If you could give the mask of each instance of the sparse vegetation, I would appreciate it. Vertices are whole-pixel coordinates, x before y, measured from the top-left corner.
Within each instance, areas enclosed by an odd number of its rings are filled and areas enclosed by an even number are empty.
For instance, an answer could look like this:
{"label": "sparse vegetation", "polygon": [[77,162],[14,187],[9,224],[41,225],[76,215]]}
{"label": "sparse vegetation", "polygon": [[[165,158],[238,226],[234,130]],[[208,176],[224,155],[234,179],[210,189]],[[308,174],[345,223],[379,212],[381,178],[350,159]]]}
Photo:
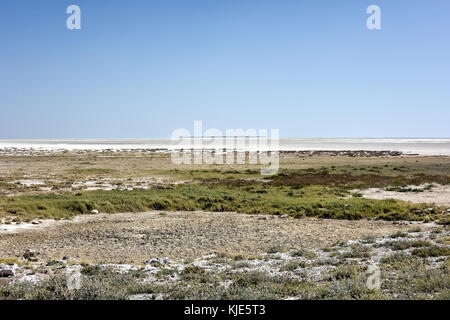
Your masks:
{"label": "sparse vegetation", "polygon": [[[0,217],[14,218],[21,222],[36,218],[69,218],[75,215],[89,213],[94,209],[107,213],[122,212],[139,212],[149,210],[186,210],[231,211],[256,214],[286,214],[293,217],[311,217],[345,219],[371,218],[389,220],[445,221],[447,215],[441,210],[425,214],[420,213],[429,206],[394,200],[374,200],[362,198],[361,194],[349,192],[354,188],[418,185],[429,183],[423,189],[431,189],[434,183],[450,183],[450,164],[444,159],[411,159],[393,158],[384,166],[373,165],[376,159],[369,160],[328,157],[296,158],[292,160],[281,158],[281,167],[277,175],[262,178],[257,167],[230,168],[225,165],[207,166],[195,169],[170,165],[170,156],[161,154],[148,154],[143,157],[133,153],[119,152],[113,157],[102,158],[95,154],[76,155],[70,154],[40,157],[38,162],[32,162],[32,157],[16,157],[18,169],[0,173]],[[101,189],[109,184],[114,190],[102,190],[92,191],[84,190],[80,179]],[[18,182],[32,174],[37,181],[26,185]],[[138,179],[162,179],[167,182],[149,184]],[[310,168],[298,169],[299,160],[306,160]],[[176,185],[170,183],[179,180],[189,182]],[[439,161],[444,165],[437,167],[435,161]],[[9,197],[1,196],[2,192],[8,193]],[[125,190],[130,186],[136,190]],[[52,178],[47,175],[51,170]]]}
{"label": "sparse vegetation", "polygon": [[401,238],[408,237],[408,234],[405,232],[404,232],[399,231],[389,236],[392,238]]}
{"label": "sparse vegetation", "polygon": [[343,253],[339,256],[343,259],[356,258],[362,259],[371,257],[370,256],[370,250],[371,250],[369,246],[360,245],[356,245],[352,247],[351,246],[351,250]]}
{"label": "sparse vegetation", "polygon": [[283,251],[283,248],[282,247],[278,245],[273,245],[275,246],[272,246],[267,249],[267,253],[272,254],[278,253]]}
{"label": "sparse vegetation", "polygon": [[[357,264],[346,261],[347,258],[366,258],[373,254],[379,254],[384,249],[374,237],[366,237],[362,240],[350,247],[339,245],[332,248],[343,251],[341,255],[335,256],[335,250],[321,250],[320,255],[304,248],[290,251],[288,260],[279,262],[270,253],[264,257],[253,257],[262,261],[273,259],[266,264],[276,272],[268,272],[255,270],[250,261],[243,257],[236,259],[237,254],[219,253],[204,260],[231,266],[232,272],[228,268],[208,270],[201,266],[193,264],[194,260],[183,261],[185,267],[181,270],[173,266],[160,265],[154,276],[157,281],[150,280],[149,276],[143,268],[121,272],[107,266],[94,265],[86,263],[81,265],[82,285],[81,289],[69,290],[64,274],[56,273],[58,269],[54,269],[55,274],[37,284],[25,281],[0,286],[0,299],[84,299],[88,300],[103,299],[127,299],[137,294],[145,294],[148,298],[181,299],[283,299],[287,298],[310,299],[446,299],[450,288],[448,246],[436,246],[430,240],[395,240],[387,242],[386,246],[398,251],[381,259],[379,265],[381,269],[381,286],[379,290],[369,289],[366,284],[368,278],[367,267],[372,263],[362,260]],[[319,281],[306,275],[315,268],[322,268]],[[439,257],[436,264],[431,263],[430,257]],[[443,238],[448,237],[446,231],[441,233]],[[323,258],[323,253],[328,253],[330,258]],[[428,232],[423,232],[421,236],[427,236]],[[307,263],[304,258],[314,260]],[[406,250],[413,248],[412,254]]]}
{"label": "sparse vegetation", "polygon": [[17,265],[21,264],[17,258],[0,258],[0,264],[11,265],[17,264]]}
{"label": "sparse vegetation", "polygon": [[346,279],[356,278],[359,274],[360,275],[363,269],[361,266],[357,266],[351,265],[341,264],[343,265],[340,265],[331,272],[331,279],[339,280]]}
{"label": "sparse vegetation", "polygon": [[[78,290],[68,290],[65,275],[58,271],[64,264],[56,261],[59,267],[40,268],[52,274],[47,279],[35,284],[26,281],[0,285],[0,299],[126,299],[138,293],[168,299],[359,299],[449,299],[450,281],[449,273],[448,208],[425,204],[414,204],[392,199],[384,200],[367,199],[352,190],[373,187],[400,192],[416,192],[433,191],[433,183],[450,184],[450,163],[447,158],[428,157],[382,158],[330,157],[295,155],[281,159],[279,174],[262,178],[257,167],[244,165],[233,169],[223,165],[200,167],[174,167],[166,155],[121,153],[111,156],[107,152],[100,154],[70,154],[47,157],[18,157],[4,159],[8,171],[0,171],[0,217],[8,224],[40,218],[70,218],[96,210],[106,213],[147,211],[151,210],[233,212],[253,214],[265,214],[296,218],[308,217],[351,220],[364,219],[435,221],[443,225],[423,239],[422,228],[414,227],[407,232],[397,232],[381,241],[371,234],[355,242],[338,241],[335,246],[324,249],[300,249],[287,251],[277,244],[277,239],[263,244],[261,250],[250,257],[246,254],[221,252],[204,262],[208,268],[194,264],[194,258],[181,259],[182,269],[161,264],[152,276],[142,268],[136,271],[118,272],[93,264],[85,263],[81,264],[82,288]],[[382,276],[382,287],[378,290],[368,290],[366,269],[378,249],[384,254],[378,257]],[[4,256],[0,261],[3,266],[38,264]],[[274,272],[266,272],[254,266],[266,262]],[[227,268],[210,270],[217,264]],[[32,183],[19,182],[24,179],[33,179]],[[144,244],[148,234],[142,232]],[[297,220],[278,219],[287,223]],[[93,186],[101,190],[86,190]],[[102,190],[106,186],[115,190]]]}
{"label": "sparse vegetation", "polygon": [[[443,215],[433,214],[426,217],[415,214],[416,210],[425,206],[407,203],[397,200],[375,200],[359,198],[346,199],[341,196],[346,194],[343,189],[319,186],[311,186],[302,188],[301,195],[294,197],[288,196],[284,191],[286,187],[243,186],[239,187],[218,185],[213,186],[201,185],[181,185],[147,190],[137,190],[85,191],[81,193],[45,194],[16,196],[10,197],[0,196],[0,215],[17,218],[26,221],[35,218],[68,218],[81,214],[88,214],[94,209],[107,213],[124,212],[139,212],[151,210],[157,210],[192,211],[196,210],[217,211],[221,212],[228,211],[257,214],[287,214],[293,217],[311,217],[345,219],[375,218],[389,220],[421,220],[433,218],[438,219]],[[260,188],[265,188],[265,194],[257,192]]]}
{"label": "sparse vegetation", "polygon": [[299,249],[291,252],[291,255],[294,257],[302,257],[306,259],[313,259],[317,256],[316,255],[313,251],[306,249]]}
{"label": "sparse vegetation", "polygon": [[433,245],[435,246],[430,246],[426,248],[422,248],[414,249],[411,254],[421,257],[433,257],[446,256],[450,255],[450,248],[446,247],[444,247]]}
{"label": "sparse vegetation", "polygon": [[361,243],[367,244],[371,244],[375,242],[376,241],[376,237],[372,235],[368,235],[361,239]]}
{"label": "sparse vegetation", "polygon": [[300,268],[303,268],[307,266],[307,264],[303,262],[299,261],[291,261],[285,264],[284,264],[282,268],[280,268],[280,271],[288,271],[293,272]]}
{"label": "sparse vegetation", "polygon": [[409,241],[401,240],[399,241],[394,241],[388,242],[387,241],[386,246],[393,250],[405,250],[411,248],[427,247],[432,246],[432,243],[428,241],[419,240]]}

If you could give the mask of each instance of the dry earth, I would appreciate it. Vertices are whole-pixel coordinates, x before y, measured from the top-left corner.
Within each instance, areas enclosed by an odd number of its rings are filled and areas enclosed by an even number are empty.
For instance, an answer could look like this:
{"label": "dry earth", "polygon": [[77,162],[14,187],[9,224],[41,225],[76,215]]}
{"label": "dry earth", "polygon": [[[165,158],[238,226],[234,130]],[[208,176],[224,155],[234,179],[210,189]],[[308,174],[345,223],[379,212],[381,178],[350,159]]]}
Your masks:
{"label": "dry earth", "polygon": [[[434,184],[431,190],[425,190],[422,192],[409,192],[387,191],[380,188],[371,188],[363,190],[351,190],[354,192],[358,192],[362,194],[366,198],[382,200],[383,199],[390,199],[388,198],[396,199],[418,203],[434,203],[435,205],[439,205],[450,206],[450,185],[444,185]],[[413,188],[422,188],[426,185],[419,186],[407,186]]]}
{"label": "dry earth", "polygon": [[20,230],[4,229],[0,226],[0,257],[21,257],[27,249],[39,253],[38,258],[43,262],[55,259],[59,260],[66,256],[72,261],[99,263],[122,263],[141,264],[152,257],[185,258],[194,258],[215,252],[225,252],[247,256],[258,255],[272,247],[278,246],[285,250],[302,248],[324,248],[339,241],[356,240],[368,235],[379,237],[388,234],[409,229],[417,223],[360,220],[356,221],[340,220],[326,220],[310,218],[299,219],[229,213],[187,212],[148,212],[142,213],[103,214],[79,216],[71,221],[49,221]]}

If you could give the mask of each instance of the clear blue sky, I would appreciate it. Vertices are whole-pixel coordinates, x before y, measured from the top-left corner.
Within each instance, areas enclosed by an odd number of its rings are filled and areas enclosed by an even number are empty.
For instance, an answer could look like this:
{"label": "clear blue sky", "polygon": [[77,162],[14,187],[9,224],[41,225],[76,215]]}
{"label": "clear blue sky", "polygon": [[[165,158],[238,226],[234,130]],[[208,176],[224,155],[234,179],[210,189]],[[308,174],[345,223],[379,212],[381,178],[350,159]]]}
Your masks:
{"label": "clear blue sky", "polygon": [[[192,130],[194,120],[203,120],[204,126],[210,128],[279,128],[281,137],[450,137],[450,0],[340,0],[291,0],[162,0],[158,1],[44,0],[40,1],[0,0],[0,139],[41,138],[168,138],[173,130],[182,127]],[[381,6],[382,30],[370,32],[366,27],[366,9],[371,3]],[[80,5],[82,13],[82,30],[66,29],[66,8],[72,4]]]}

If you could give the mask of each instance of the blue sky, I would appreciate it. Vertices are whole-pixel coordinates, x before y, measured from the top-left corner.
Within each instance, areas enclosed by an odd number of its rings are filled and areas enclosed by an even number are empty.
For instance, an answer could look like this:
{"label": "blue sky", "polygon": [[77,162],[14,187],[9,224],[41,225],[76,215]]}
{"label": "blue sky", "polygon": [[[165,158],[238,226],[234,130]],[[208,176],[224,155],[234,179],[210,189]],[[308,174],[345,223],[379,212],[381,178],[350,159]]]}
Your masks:
{"label": "blue sky", "polygon": [[[40,1],[2,0],[0,4],[0,139],[41,138],[167,138],[176,127],[192,129],[194,120],[202,120],[205,128],[280,129],[281,137],[450,137],[450,2],[446,0],[369,0],[307,0],[165,0],[158,1],[44,0]],[[372,4],[380,5],[382,30],[369,31],[366,27],[366,8]],[[72,4],[80,5],[82,30],[67,30],[66,25],[66,8]]]}

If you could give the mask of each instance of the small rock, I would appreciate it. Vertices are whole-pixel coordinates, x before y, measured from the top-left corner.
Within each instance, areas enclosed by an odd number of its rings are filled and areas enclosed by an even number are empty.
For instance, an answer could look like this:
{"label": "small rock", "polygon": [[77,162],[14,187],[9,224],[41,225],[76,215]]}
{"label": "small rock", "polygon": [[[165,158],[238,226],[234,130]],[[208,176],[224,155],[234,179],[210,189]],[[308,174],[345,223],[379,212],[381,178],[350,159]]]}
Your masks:
{"label": "small rock", "polygon": [[151,259],[146,261],[145,264],[149,265],[156,266],[160,265],[160,263],[159,259],[155,258],[153,258]]}
{"label": "small rock", "polygon": [[94,209],[95,210],[91,210],[91,214],[97,214],[100,212],[98,210]]}
{"label": "small rock", "polygon": [[31,250],[27,249],[23,255],[23,258],[28,259],[33,258],[31,257],[35,257],[35,252],[34,252]]}
{"label": "small rock", "polygon": [[14,275],[13,271],[11,270],[0,270],[0,278],[2,278],[13,277]]}
{"label": "small rock", "polygon": [[59,264],[59,262],[57,261],[52,261],[48,262],[45,266],[49,267],[47,266],[53,266]]}
{"label": "small rock", "polygon": [[159,266],[163,264],[170,264],[171,261],[167,258],[153,258],[145,262],[145,264],[153,266]]}
{"label": "small rock", "polygon": [[31,223],[31,224],[35,225],[40,224],[40,222],[36,220],[32,220]]}
{"label": "small rock", "polygon": [[70,258],[66,256],[65,256],[61,259],[64,260],[68,260]]}
{"label": "small rock", "polygon": [[281,215],[280,218],[286,218],[289,216],[285,214],[283,215]]}

